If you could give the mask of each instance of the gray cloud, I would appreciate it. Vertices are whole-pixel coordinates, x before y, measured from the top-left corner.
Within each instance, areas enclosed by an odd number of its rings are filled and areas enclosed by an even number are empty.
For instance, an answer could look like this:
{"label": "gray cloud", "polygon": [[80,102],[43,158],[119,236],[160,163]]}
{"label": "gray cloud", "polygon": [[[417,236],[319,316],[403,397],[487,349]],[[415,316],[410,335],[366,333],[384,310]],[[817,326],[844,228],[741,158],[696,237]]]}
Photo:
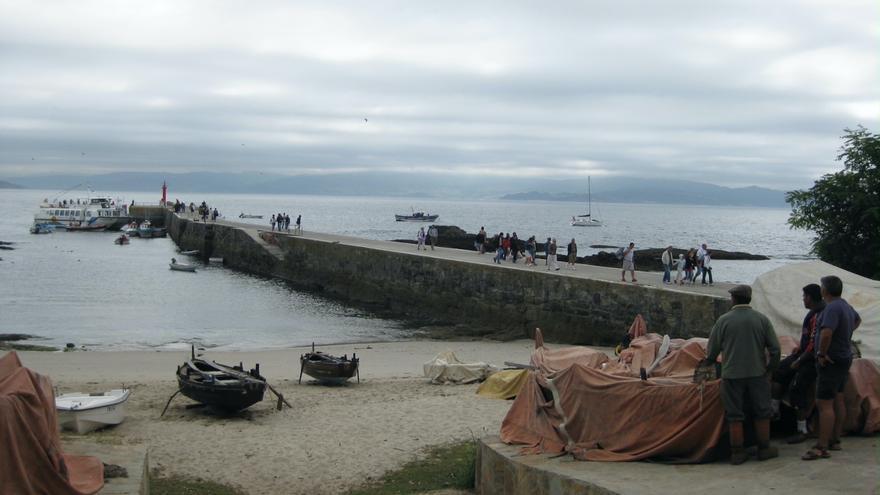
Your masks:
{"label": "gray cloud", "polygon": [[876,131],[880,113],[875,6],[870,2],[649,2],[643,5],[614,2],[556,2],[544,5],[514,2],[462,3],[366,2],[163,2],[137,3],[78,1],[44,5],[0,3],[0,173],[6,177],[58,172],[159,171],[260,171],[291,174],[355,170],[574,176],[588,174],[693,179],[734,186],[754,184],[780,188],[800,187],[838,166],[834,161],[842,129],[861,123]]}

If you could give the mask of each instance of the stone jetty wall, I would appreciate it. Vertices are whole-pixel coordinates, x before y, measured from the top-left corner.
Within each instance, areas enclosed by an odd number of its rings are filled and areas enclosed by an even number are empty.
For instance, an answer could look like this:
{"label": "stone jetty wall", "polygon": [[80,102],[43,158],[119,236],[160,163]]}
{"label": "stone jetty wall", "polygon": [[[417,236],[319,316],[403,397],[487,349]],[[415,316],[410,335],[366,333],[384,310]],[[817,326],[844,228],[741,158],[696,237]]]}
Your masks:
{"label": "stone jetty wall", "polygon": [[514,337],[529,337],[535,327],[540,327],[549,341],[581,344],[604,345],[617,344],[637,313],[644,315],[651,331],[676,337],[707,336],[715,319],[730,307],[726,300],[712,296],[549,274],[543,270],[528,271],[503,269],[488,263],[471,263],[382,250],[291,236],[278,236],[268,245],[246,231],[232,227],[194,222],[169,215],[169,233],[183,250],[198,249],[203,256],[223,257],[227,266],[256,274],[282,278],[303,289],[314,291],[335,299],[379,308],[386,312],[424,321],[442,322],[458,326],[462,333],[476,336],[493,334]]}

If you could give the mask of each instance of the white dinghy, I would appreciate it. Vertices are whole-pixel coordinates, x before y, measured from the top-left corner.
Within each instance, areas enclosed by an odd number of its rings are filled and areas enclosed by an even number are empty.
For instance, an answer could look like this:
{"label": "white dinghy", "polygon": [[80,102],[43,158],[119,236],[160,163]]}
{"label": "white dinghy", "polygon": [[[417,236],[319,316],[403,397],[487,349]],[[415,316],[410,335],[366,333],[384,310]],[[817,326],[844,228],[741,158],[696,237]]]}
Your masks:
{"label": "white dinghy", "polygon": [[121,423],[125,417],[125,405],[130,395],[130,389],[114,389],[107,392],[90,394],[75,392],[56,396],[55,400],[59,424],[62,429],[72,430],[80,434],[86,433],[104,427]]}

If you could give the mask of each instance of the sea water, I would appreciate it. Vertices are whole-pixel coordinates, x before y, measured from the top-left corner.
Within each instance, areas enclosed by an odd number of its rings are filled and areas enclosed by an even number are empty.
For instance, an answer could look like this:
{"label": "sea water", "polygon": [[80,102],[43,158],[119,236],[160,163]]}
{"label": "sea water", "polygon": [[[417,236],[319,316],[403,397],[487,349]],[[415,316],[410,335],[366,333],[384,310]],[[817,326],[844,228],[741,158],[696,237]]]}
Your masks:
{"label": "sea water", "polygon": [[[53,191],[2,190],[0,196],[0,241],[14,242],[14,250],[0,250],[0,333],[25,333],[41,336],[45,345],[63,347],[67,342],[97,350],[186,348],[190,343],[226,349],[263,349],[327,343],[405,339],[407,332],[398,321],[381,319],[322,297],[292,289],[281,281],[252,276],[180,256],[171,239],[133,239],[127,247],[112,244],[118,233],[65,233],[34,235],[27,233],[40,200],[57,196]],[[575,237],[581,256],[598,250],[587,248],[590,244],[617,246],[635,242],[638,248],[671,246],[692,248],[703,242],[714,248],[768,255],[772,260],[758,262],[713,260],[715,280],[750,283],[762,273],[782,265],[808,258],[811,233],[787,228],[788,209],[593,203],[593,213],[606,224],[602,227],[578,228],[569,226],[570,217],[584,212],[577,203],[504,201],[489,199],[456,200],[288,195],[239,195],[171,192],[168,200],[210,204],[225,217],[238,220],[239,213],[264,215],[263,219],[240,220],[268,227],[272,213],[287,213],[293,221],[302,214],[304,229],[374,239],[414,239],[421,224],[396,222],[393,216],[419,210],[438,215],[437,225],[456,225],[471,233],[483,226],[491,234],[516,232],[522,240],[533,234],[540,241],[553,236],[563,246]],[[106,193],[125,202],[158,202],[158,193]],[[172,257],[199,265],[196,274],[172,271],[167,267]],[[78,197],[71,192],[60,199]]]}

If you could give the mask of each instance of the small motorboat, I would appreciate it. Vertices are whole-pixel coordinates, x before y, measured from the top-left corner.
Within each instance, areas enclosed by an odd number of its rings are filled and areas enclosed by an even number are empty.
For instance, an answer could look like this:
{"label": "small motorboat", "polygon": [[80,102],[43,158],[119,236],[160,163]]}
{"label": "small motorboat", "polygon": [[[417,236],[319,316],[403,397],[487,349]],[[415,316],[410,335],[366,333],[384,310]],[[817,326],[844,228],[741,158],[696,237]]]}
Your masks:
{"label": "small motorboat", "polygon": [[266,389],[268,385],[265,378],[259,374],[259,364],[253,369],[245,371],[241,363],[237,366],[229,366],[197,358],[193,347],[191,359],[179,366],[176,373],[180,393],[199,403],[229,412],[241,411],[262,400]]}
{"label": "small motorboat", "polygon": [[263,215],[248,214],[242,213],[239,216],[239,218],[244,219],[262,219]]}
{"label": "small motorboat", "polygon": [[56,396],[55,401],[59,424],[62,429],[75,431],[80,434],[86,433],[101,428],[121,423],[125,417],[125,405],[130,395],[130,389],[114,389],[103,393],[69,393]]}
{"label": "small motorboat", "polygon": [[106,230],[108,226],[107,225],[94,224],[90,225],[68,225],[65,229],[69,232],[102,232]]}
{"label": "small motorboat", "polygon": [[126,234],[122,234],[114,240],[114,244],[119,245],[127,245],[131,242],[129,238]]}
{"label": "small motorboat", "polygon": [[132,222],[119,229],[130,238],[139,236],[138,228],[138,224],[136,222]]}
{"label": "small motorboat", "polygon": [[191,256],[195,256],[199,254],[199,250],[189,250],[185,251],[181,251],[180,254],[185,255]]}
{"label": "small motorboat", "polygon": [[148,220],[146,220],[140,224],[138,228],[138,235],[143,238],[153,238],[153,228],[151,222]]}
{"label": "small motorboat", "polygon": [[176,259],[172,257],[172,261],[169,265],[171,270],[189,272],[196,272],[196,266],[188,264],[178,263]]}
{"label": "small motorboat", "polygon": [[31,234],[51,234],[54,230],[54,226],[50,224],[41,223],[35,224],[29,228]]}
{"label": "small motorboat", "polygon": [[313,342],[311,352],[301,355],[301,372],[299,378],[299,383],[301,383],[303,373],[321,382],[335,384],[340,384],[345,382],[356,375],[359,384],[359,360],[354,353],[350,359],[345,355],[341,357],[336,357],[320,352],[315,352],[315,347]]}
{"label": "small motorboat", "polygon": [[396,221],[401,222],[405,221],[418,222],[432,222],[436,220],[440,215],[431,215],[424,212],[418,211],[420,212],[414,212],[409,215],[400,215],[396,214],[395,217]]}

